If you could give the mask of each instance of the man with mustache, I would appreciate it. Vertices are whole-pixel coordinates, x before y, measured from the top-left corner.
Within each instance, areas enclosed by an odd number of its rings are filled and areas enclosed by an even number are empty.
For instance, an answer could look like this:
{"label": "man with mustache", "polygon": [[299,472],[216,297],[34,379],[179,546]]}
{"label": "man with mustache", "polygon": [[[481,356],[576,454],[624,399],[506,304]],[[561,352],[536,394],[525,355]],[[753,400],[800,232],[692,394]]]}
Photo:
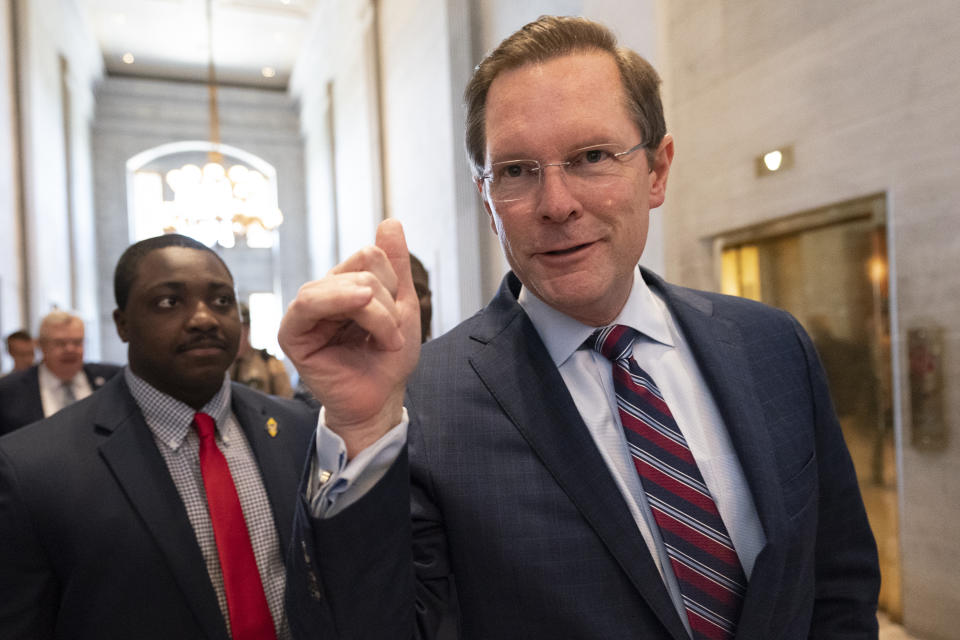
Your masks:
{"label": "man with mustache", "polygon": [[284,560],[299,473],[317,414],[301,403],[270,397],[230,381],[226,373],[236,354],[241,327],[232,275],[218,255],[202,244],[184,236],[166,235],[134,243],[120,258],[115,271],[116,329],[128,348],[129,366],[97,393],[50,418],[0,439],[0,594],[0,638],[205,638],[258,640],[290,637],[283,606],[286,577]]}

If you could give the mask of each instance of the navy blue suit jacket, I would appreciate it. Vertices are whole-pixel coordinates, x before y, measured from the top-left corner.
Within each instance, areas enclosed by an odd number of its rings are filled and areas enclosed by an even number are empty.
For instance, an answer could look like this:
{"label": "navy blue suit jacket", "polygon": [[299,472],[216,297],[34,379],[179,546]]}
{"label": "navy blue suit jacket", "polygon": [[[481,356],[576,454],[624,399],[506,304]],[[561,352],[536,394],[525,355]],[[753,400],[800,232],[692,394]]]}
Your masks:
{"label": "navy blue suit jacket", "polygon": [[[287,605],[297,634],[304,638],[386,638],[431,637],[454,584],[458,597],[461,637],[471,639],[606,639],[685,640],[686,633],[629,510],[534,327],[517,302],[519,281],[510,273],[492,303],[451,332],[425,345],[418,369],[408,386],[410,428],[407,451],[372,492],[331,520],[312,520],[300,500],[296,526],[300,549],[290,570]],[[852,466],[829,396],[825,377],[809,338],[789,314],[750,301],[675,287],[644,271],[642,276],[664,297],[686,338],[720,410],[748,482],[767,541],[755,562],[738,628],[737,639],[876,638],[877,555]]]}
{"label": "navy blue suit jacket", "polygon": [[[35,365],[25,370],[11,373],[0,379],[0,436],[26,425],[43,419],[44,415],[39,384],[39,365]],[[121,367],[110,364],[84,363],[83,369],[91,387],[95,391],[121,370]]]}
{"label": "navy blue suit jacket", "polygon": [[[199,638],[228,640],[227,629],[187,512],[140,411],[121,374],[93,395],[44,420],[0,438],[0,639],[144,639]],[[258,462],[282,545],[288,546],[298,481],[316,420],[316,412],[295,401],[280,400],[233,383],[232,408]],[[278,425],[273,438],[264,425],[272,417]]]}

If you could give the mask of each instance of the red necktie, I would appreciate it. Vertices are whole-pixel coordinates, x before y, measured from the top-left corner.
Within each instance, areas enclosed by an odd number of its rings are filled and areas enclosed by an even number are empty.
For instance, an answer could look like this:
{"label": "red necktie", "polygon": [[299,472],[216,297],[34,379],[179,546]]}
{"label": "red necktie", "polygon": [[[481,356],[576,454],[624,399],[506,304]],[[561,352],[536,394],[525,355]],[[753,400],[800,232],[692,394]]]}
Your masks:
{"label": "red necktie", "polygon": [[233,640],[275,640],[276,636],[272,617],[267,603],[238,495],[226,460],[215,441],[215,421],[207,414],[197,412],[193,420],[200,438],[199,460],[222,573],[230,620],[231,633]]}
{"label": "red necktie", "polygon": [[728,640],[734,637],[747,581],[727,530],[682,433],[652,378],[636,363],[631,354],[636,331],[624,325],[614,325],[596,331],[588,341],[589,345],[613,362],[614,388],[627,443],[680,588],[694,640]]}

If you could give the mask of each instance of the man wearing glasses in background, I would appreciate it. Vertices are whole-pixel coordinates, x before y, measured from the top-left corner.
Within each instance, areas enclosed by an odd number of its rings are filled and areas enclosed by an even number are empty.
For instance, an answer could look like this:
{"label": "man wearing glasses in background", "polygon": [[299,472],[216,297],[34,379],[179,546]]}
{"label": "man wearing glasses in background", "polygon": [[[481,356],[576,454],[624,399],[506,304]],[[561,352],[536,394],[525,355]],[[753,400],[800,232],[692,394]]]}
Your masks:
{"label": "man wearing glasses in background", "polygon": [[424,347],[418,366],[416,302],[399,222],[382,222],[375,242],[302,290],[281,325],[281,343],[325,408],[297,525],[301,538],[289,584],[288,608],[301,637],[431,638],[456,589],[461,638],[697,638],[876,638],[877,552],[821,368],[809,338],[789,315],[754,302],[676,287],[637,265],[647,236],[649,210],[663,204],[675,144],[664,126],[657,73],[602,26],[584,19],[544,17],[511,35],[478,66],[467,89],[467,146],[478,188],[512,270],[487,308]]}
{"label": "man wearing glasses in background", "polygon": [[44,317],[40,324],[37,343],[44,358],[39,364],[22,371],[11,373],[0,380],[0,436],[31,423],[52,415],[75,401],[88,397],[121,369],[113,364],[84,363],[84,324],[81,318],[67,311],[55,310]]}

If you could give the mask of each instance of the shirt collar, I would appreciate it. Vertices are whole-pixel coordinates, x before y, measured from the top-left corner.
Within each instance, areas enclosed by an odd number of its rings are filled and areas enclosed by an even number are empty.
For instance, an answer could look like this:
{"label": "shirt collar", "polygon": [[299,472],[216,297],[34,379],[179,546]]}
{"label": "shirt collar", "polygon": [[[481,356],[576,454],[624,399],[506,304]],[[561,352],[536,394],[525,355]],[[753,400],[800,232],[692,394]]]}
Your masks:
{"label": "shirt collar", "polygon": [[57,389],[68,382],[74,388],[79,377],[85,376],[85,372],[82,367],[73,378],[68,381],[64,381],[58,378],[46,365],[42,360],[38,367],[38,378],[41,388],[52,389]]}
{"label": "shirt collar", "polygon": [[[193,419],[197,410],[171,396],[160,391],[138,376],[127,366],[124,370],[125,380],[146,421],[147,425],[155,435],[173,449],[177,449],[183,442],[192,427]],[[229,378],[225,375],[220,390],[199,410],[213,418],[217,426],[217,431],[221,430],[230,412],[231,391]]]}
{"label": "shirt collar", "polygon": [[[526,287],[522,287],[518,300],[539,334],[556,366],[561,366],[584,342],[596,328],[586,325],[555,309],[538,298]],[[665,314],[665,307],[656,300],[654,293],[640,275],[635,275],[630,293],[624,307],[612,324],[625,324],[658,343],[673,347],[674,343]],[[639,274],[638,268],[634,273]]]}

